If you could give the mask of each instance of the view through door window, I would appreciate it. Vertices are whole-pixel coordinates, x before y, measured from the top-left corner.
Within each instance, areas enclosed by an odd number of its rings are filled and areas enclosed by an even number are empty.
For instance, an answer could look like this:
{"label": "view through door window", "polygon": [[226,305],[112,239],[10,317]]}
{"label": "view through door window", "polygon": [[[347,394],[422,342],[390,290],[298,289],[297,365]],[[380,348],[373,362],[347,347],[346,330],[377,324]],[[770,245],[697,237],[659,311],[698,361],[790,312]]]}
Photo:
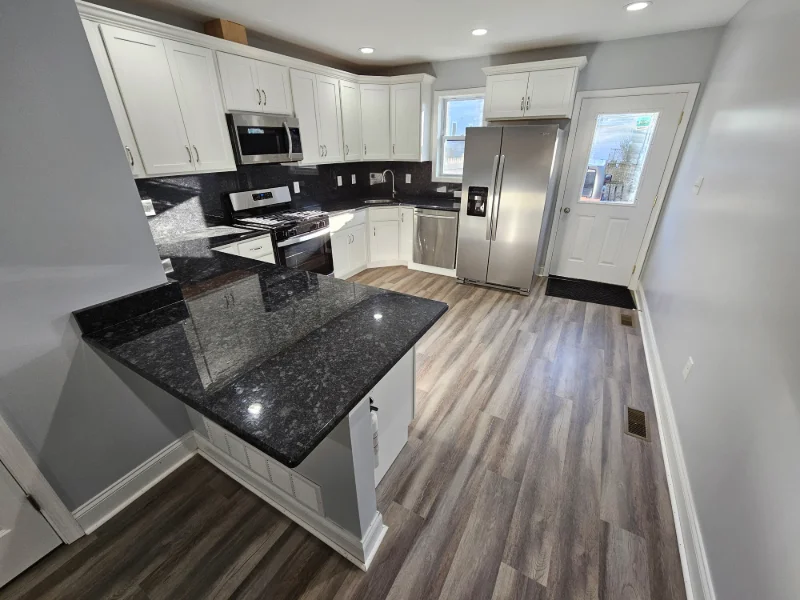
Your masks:
{"label": "view through door window", "polygon": [[659,113],[649,113],[603,114],[597,116],[596,124],[580,201],[621,204],[634,204],[648,154],[657,125]]}

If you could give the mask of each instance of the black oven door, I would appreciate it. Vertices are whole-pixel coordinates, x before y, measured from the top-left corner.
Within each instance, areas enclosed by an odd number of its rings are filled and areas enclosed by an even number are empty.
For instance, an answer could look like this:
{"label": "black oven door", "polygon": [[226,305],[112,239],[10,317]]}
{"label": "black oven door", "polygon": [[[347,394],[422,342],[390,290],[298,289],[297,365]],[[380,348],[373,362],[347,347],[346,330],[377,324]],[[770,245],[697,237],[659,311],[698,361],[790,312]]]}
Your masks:
{"label": "black oven door", "polygon": [[278,259],[280,264],[287,267],[327,275],[332,274],[334,269],[329,229],[328,228],[278,242]]}

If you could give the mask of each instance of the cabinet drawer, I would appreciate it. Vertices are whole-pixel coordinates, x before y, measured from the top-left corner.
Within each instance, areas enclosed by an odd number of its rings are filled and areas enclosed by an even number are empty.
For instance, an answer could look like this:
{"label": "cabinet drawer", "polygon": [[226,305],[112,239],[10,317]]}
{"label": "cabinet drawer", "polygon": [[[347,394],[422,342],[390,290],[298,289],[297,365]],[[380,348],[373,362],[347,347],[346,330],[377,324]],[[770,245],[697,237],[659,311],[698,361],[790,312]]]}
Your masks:
{"label": "cabinet drawer", "polygon": [[270,234],[262,237],[255,238],[238,244],[238,251],[241,256],[251,258],[259,258],[273,253],[272,242]]}
{"label": "cabinet drawer", "polygon": [[366,219],[366,211],[362,209],[354,211],[331,216],[329,220],[331,232],[335,232],[343,229],[365,223]]}
{"label": "cabinet drawer", "polygon": [[376,222],[383,221],[399,221],[399,207],[381,207],[379,208],[370,208],[370,221]]}

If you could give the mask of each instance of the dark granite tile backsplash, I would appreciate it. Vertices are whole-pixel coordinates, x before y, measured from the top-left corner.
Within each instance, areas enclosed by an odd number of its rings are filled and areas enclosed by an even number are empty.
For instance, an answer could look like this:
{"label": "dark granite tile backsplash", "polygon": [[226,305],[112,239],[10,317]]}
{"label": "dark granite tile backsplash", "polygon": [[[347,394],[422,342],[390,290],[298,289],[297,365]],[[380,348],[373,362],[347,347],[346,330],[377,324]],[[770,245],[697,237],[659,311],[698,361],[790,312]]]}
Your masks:
{"label": "dark granite tile backsplash", "polygon": [[[369,173],[392,169],[396,176],[395,186],[399,196],[452,197],[452,190],[460,189],[461,185],[431,182],[432,162],[365,162],[312,166],[256,165],[240,166],[236,172],[227,172],[169,177],[140,179],[136,181],[141,196],[151,198],[157,215],[149,220],[155,240],[168,239],[176,234],[193,232],[206,226],[224,223],[226,218],[223,199],[230,192],[288,185],[292,194],[292,206],[300,207],[312,204],[325,205],[327,201],[388,195],[391,191],[391,182],[369,186]],[[292,184],[296,181],[300,183],[300,194],[294,194]],[[412,183],[405,184],[405,174],[411,174]],[[336,186],[337,175],[342,177],[343,186]],[[437,193],[436,189],[445,186],[447,193]],[[352,174],[356,174],[356,184],[351,184]]]}

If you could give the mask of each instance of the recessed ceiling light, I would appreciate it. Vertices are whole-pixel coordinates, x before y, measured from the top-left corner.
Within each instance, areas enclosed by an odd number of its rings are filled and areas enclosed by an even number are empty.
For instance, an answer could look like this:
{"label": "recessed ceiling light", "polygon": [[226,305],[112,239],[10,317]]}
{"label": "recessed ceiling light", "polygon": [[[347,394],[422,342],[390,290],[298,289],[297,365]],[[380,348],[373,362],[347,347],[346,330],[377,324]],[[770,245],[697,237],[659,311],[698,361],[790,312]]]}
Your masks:
{"label": "recessed ceiling light", "polygon": [[364,54],[371,54],[374,52],[374,48],[368,47],[363,47],[359,49],[360,52]]}
{"label": "recessed ceiling light", "polygon": [[625,7],[627,11],[632,12],[639,11],[644,9],[650,6],[653,3],[649,1],[640,1],[638,2],[634,2],[629,4]]}
{"label": "recessed ceiling light", "polygon": [[487,34],[488,30],[484,28],[477,28],[479,29],[475,29],[471,32],[473,36],[482,36]]}

